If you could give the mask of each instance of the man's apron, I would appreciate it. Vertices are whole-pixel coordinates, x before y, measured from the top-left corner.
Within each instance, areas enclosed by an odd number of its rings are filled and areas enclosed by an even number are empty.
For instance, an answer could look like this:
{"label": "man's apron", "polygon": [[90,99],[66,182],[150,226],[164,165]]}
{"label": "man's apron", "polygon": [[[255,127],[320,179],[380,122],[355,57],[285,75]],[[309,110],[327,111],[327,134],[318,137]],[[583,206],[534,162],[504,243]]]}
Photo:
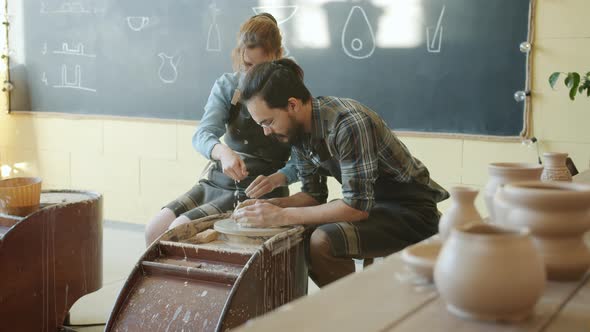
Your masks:
{"label": "man's apron", "polygon": [[[356,222],[342,222],[322,225],[318,227],[327,233],[330,238],[333,254],[337,257],[346,257],[365,258],[385,256],[400,250],[409,245],[420,241],[437,233],[438,229],[438,221],[440,216],[436,204],[436,192],[427,186],[419,183],[404,183],[396,182],[391,179],[379,177],[376,181],[374,187],[374,204],[369,213],[368,219]],[[315,143],[313,148],[320,158],[319,174],[336,178],[342,184],[340,164],[329,152],[326,142],[323,140]]]}

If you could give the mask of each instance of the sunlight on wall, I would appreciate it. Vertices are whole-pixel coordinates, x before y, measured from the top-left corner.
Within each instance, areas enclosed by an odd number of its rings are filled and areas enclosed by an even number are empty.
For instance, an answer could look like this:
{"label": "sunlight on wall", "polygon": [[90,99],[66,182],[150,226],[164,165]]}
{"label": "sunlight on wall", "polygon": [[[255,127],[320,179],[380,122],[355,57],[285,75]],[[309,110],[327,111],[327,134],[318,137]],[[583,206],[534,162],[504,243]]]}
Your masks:
{"label": "sunlight on wall", "polygon": [[[328,12],[323,8],[327,3],[340,2],[348,4],[346,1],[320,0],[300,0],[297,6],[289,4],[285,1],[274,1],[264,0],[259,2],[259,6],[253,8],[255,13],[268,12],[275,16],[282,30],[284,39],[292,48],[327,48],[331,47],[328,23]],[[423,31],[424,14],[422,0],[373,0],[370,5],[384,11],[375,22],[369,22],[376,33],[376,46],[382,48],[409,48],[419,46],[425,38]],[[295,30],[293,35],[289,35],[281,25],[290,20]],[[351,9],[355,6],[363,8],[363,3],[353,3],[349,5]]]}
{"label": "sunlight on wall", "polygon": [[327,14],[322,8],[323,4],[330,1],[325,0],[319,1],[310,0],[304,1],[294,18],[295,34],[293,37],[292,44],[294,48],[326,48],[330,47],[330,41],[328,27]]}
{"label": "sunlight on wall", "polygon": [[380,17],[376,29],[376,43],[378,48],[410,48],[419,46],[423,40],[423,27],[424,15],[423,11],[422,0],[398,0],[394,1],[388,0],[376,0],[372,1],[375,6],[383,8],[386,11]]}

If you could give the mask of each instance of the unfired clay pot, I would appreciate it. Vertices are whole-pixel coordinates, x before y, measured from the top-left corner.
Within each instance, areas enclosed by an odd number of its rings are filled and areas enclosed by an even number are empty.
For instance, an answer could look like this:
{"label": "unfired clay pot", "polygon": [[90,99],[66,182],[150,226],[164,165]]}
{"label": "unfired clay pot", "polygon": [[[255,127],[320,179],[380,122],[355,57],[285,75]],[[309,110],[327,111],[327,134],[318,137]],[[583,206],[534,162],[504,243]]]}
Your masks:
{"label": "unfired clay pot", "polygon": [[572,181],[572,176],[569,170],[566,165],[567,153],[548,152],[543,154],[544,168],[541,177],[541,181]]}
{"label": "unfired clay pot", "polygon": [[574,280],[580,278],[590,266],[590,253],[583,239],[584,233],[590,229],[590,185],[578,183],[560,182],[547,182],[536,181],[514,183],[503,186],[498,192],[495,199],[495,206],[504,224],[513,227],[528,227],[533,237],[535,245],[543,257],[549,279],[554,280]]}
{"label": "unfired clay pot", "polygon": [[542,165],[527,163],[492,163],[488,165],[489,179],[484,190],[484,195],[486,206],[488,210],[490,221],[494,222],[495,218],[494,205],[494,196],[499,185],[514,182],[520,181],[539,180],[543,169]]}
{"label": "unfired clay pot", "polygon": [[476,223],[462,226],[452,230],[438,257],[434,272],[434,279],[441,297],[445,301],[450,312],[464,318],[500,321],[516,321],[524,319],[530,315],[537,301],[543,293],[546,281],[542,258],[536,250],[528,230],[524,229],[516,230],[483,223]]}
{"label": "unfired clay pot", "polygon": [[482,220],[481,216],[475,206],[475,199],[478,193],[478,190],[472,188],[460,186],[450,188],[450,193],[451,205],[447,211],[443,214],[439,222],[439,233],[442,241],[446,240],[452,228],[460,226],[470,222],[481,222]]}

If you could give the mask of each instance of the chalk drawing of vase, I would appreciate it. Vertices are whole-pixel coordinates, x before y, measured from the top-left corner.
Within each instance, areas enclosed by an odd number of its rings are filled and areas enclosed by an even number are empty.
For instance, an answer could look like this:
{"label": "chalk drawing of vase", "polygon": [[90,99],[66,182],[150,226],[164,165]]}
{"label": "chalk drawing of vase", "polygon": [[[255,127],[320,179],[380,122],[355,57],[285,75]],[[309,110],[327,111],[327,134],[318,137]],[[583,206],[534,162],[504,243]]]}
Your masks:
{"label": "chalk drawing of vase", "polygon": [[206,50],[212,52],[217,52],[221,51],[221,38],[219,29],[217,23],[214,23],[210,25],[208,33],[207,43]]}
{"label": "chalk drawing of vase", "polygon": [[182,56],[178,56],[175,60],[173,56],[169,56],[164,53],[159,53],[158,55],[161,59],[161,63],[159,69],[158,74],[162,82],[169,84],[170,83],[174,83],[176,80],[178,75],[177,68],[179,62]]}
{"label": "chalk drawing of vase", "polygon": [[343,49],[346,54],[352,58],[357,59],[364,59],[370,57],[375,50],[376,45],[373,30],[364,10],[358,6],[354,6],[351,10],[344,26],[341,40]]}

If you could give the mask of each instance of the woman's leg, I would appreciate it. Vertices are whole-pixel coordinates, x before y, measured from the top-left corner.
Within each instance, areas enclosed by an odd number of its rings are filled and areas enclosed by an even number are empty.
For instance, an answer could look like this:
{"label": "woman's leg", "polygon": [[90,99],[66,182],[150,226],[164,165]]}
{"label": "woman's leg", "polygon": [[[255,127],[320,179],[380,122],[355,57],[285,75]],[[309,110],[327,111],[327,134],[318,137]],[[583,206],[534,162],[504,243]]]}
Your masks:
{"label": "woman's leg", "polygon": [[187,216],[183,214],[184,215],[181,215],[172,221],[168,228],[168,229],[172,229],[180,225],[185,224],[192,221]]}
{"label": "woman's leg", "polygon": [[170,225],[176,218],[175,214],[169,207],[165,207],[160,210],[156,216],[150,220],[146,227],[145,234],[146,247],[147,247],[162,234],[167,230]]}

